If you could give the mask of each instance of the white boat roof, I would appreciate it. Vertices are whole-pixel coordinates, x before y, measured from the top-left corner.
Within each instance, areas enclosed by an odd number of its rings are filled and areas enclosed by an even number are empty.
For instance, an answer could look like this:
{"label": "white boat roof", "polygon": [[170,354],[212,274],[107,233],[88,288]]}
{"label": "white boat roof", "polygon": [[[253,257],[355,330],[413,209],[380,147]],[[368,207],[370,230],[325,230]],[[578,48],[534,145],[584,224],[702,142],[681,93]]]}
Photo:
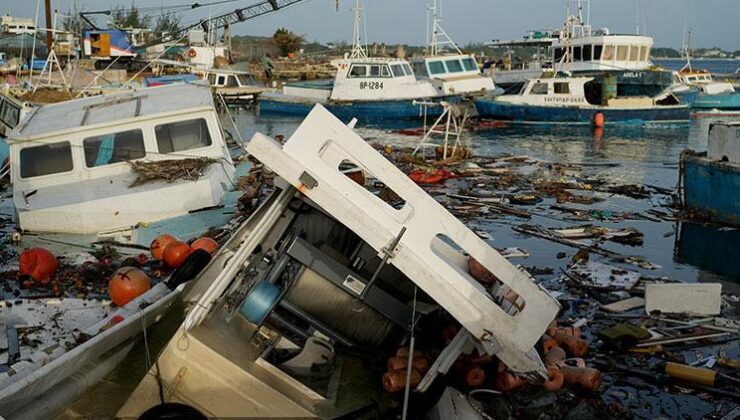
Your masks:
{"label": "white boat roof", "polygon": [[72,130],[136,118],[147,117],[213,107],[213,101],[210,87],[201,83],[180,83],[168,85],[128,90],[40,106],[30,113],[19,125],[9,138],[10,142],[43,136],[51,133]]}

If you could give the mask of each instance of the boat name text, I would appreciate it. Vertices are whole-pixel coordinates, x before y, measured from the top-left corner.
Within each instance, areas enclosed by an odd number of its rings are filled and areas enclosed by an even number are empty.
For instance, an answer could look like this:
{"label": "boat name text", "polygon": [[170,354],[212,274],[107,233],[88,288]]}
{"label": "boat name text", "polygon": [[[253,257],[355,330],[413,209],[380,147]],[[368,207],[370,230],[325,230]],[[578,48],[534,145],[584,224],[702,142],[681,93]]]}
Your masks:
{"label": "boat name text", "polygon": [[384,85],[383,82],[374,82],[362,81],[364,82],[360,82],[360,89],[363,90],[367,89],[370,90],[380,90],[384,89]]}
{"label": "boat name text", "polygon": [[585,98],[579,97],[546,97],[542,99],[546,102],[553,103],[586,103]]}

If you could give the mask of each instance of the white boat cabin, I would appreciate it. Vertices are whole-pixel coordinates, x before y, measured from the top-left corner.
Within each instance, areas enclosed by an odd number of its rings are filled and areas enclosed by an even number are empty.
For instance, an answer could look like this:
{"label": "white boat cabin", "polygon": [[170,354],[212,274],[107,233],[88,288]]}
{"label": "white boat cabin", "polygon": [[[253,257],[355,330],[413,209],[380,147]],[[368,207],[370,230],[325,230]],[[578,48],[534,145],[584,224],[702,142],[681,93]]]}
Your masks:
{"label": "white boat cabin", "polygon": [[638,70],[645,70],[652,66],[650,59],[650,54],[653,44],[653,40],[650,36],[610,34],[607,29],[592,32],[590,26],[583,25],[574,27],[572,31],[581,31],[569,39],[558,39],[553,42],[551,48],[551,56],[555,71],[570,71],[574,72],[583,71]]}
{"label": "white boat cabin", "polygon": [[[162,220],[218,204],[227,189],[231,187],[234,170],[215,109],[210,88],[194,84],[177,84],[115,93],[36,107],[9,136],[13,198],[20,227],[29,231],[85,234],[130,227],[138,224]],[[172,182],[156,181],[132,186],[137,177],[128,161],[156,161],[188,158],[210,158],[216,162],[206,165],[197,181],[177,180]]]}
{"label": "white boat cabin", "polygon": [[484,93],[496,89],[492,78],[481,73],[477,63],[472,55],[457,54],[426,57],[412,60],[413,71],[420,78],[430,80],[439,94],[447,95]]}
{"label": "white boat cabin", "polygon": [[715,82],[712,77],[711,73],[705,70],[698,70],[684,69],[674,73],[674,83],[683,86],[699,89],[703,93],[711,95],[736,92],[735,91],[733,84],[728,82]]}
{"label": "white boat cabin", "polygon": [[210,70],[200,73],[202,78],[207,80],[210,86],[216,88],[251,88],[256,87],[257,83],[253,75],[247,72],[232,70],[208,69]]}
{"label": "white boat cabin", "polygon": [[321,101],[376,101],[431,98],[439,95],[433,85],[427,80],[418,80],[408,61],[402,59],[382,58],[359,58],[355,59],[345,58],[331,62],[338,69],[333,85],[323,88],[301,83],[284,86],[283,91],[285,95],[315,99]]}

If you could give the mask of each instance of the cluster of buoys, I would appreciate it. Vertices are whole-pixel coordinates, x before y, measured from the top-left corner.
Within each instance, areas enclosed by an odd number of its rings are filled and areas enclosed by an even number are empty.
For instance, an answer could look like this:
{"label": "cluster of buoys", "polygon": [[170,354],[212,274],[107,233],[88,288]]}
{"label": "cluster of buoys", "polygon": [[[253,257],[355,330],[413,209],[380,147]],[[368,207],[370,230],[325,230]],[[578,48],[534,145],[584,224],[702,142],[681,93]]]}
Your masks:
{"label": "cluster of buoys", "polygon": [[177,239],[173,236],[168,234],[164,234],[155,238],[150,245],[150,249],[152,257],[155,261],[162,261],[169,269],[175,269],[179,267],[184,263],[188,256],[196,250],[201,249],[211,254],[218,250],[219,246],[217,242],[211,238],[203,237],[196,240],[190,245]]}
{"label": "cluster of buoys", "polygon": [[458,177],[454,172],[448,171],[444,169],[437,169],[436,171],[430,172],[423,170],[418,169],[413,171],[409,174],[409,178],[413,181],[418,184],[427,185],[439,184],[448,179],[452,179]]}

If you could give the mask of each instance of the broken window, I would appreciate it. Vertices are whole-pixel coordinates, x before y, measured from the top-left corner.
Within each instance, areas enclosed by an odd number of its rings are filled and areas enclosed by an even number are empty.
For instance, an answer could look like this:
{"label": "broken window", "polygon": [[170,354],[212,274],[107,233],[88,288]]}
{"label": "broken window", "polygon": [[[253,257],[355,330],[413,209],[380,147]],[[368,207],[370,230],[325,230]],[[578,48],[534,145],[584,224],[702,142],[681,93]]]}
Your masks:
{"label": "broken window", "polygon": [[546,95],[548,92],[548,84],[546,83],[535,83],[532,88],[531,90],[531,94],[540,95]]}
{"label": "broken window", "polygon": [[20,151],[20,156],[21,178],[28,178],[61,173],[68,172],[73,170],[73,162],[70,141],[61,142],[25,148]]}
{"label": "broken window", "polygon": [[88,168],[101,166],[143,158],[146,154],[144,143],[143,134],[141,130],[131,130],[128,131],[92,137],[84,139],[83,145],[85,156],[85,163]]}
{"label": "broken window", "polygon": [[212,142],[207,124],[205,119],[198,119],[178,122],[156,126],[155,131],[158,149],[159,153],[170,153],[210,146]]}

